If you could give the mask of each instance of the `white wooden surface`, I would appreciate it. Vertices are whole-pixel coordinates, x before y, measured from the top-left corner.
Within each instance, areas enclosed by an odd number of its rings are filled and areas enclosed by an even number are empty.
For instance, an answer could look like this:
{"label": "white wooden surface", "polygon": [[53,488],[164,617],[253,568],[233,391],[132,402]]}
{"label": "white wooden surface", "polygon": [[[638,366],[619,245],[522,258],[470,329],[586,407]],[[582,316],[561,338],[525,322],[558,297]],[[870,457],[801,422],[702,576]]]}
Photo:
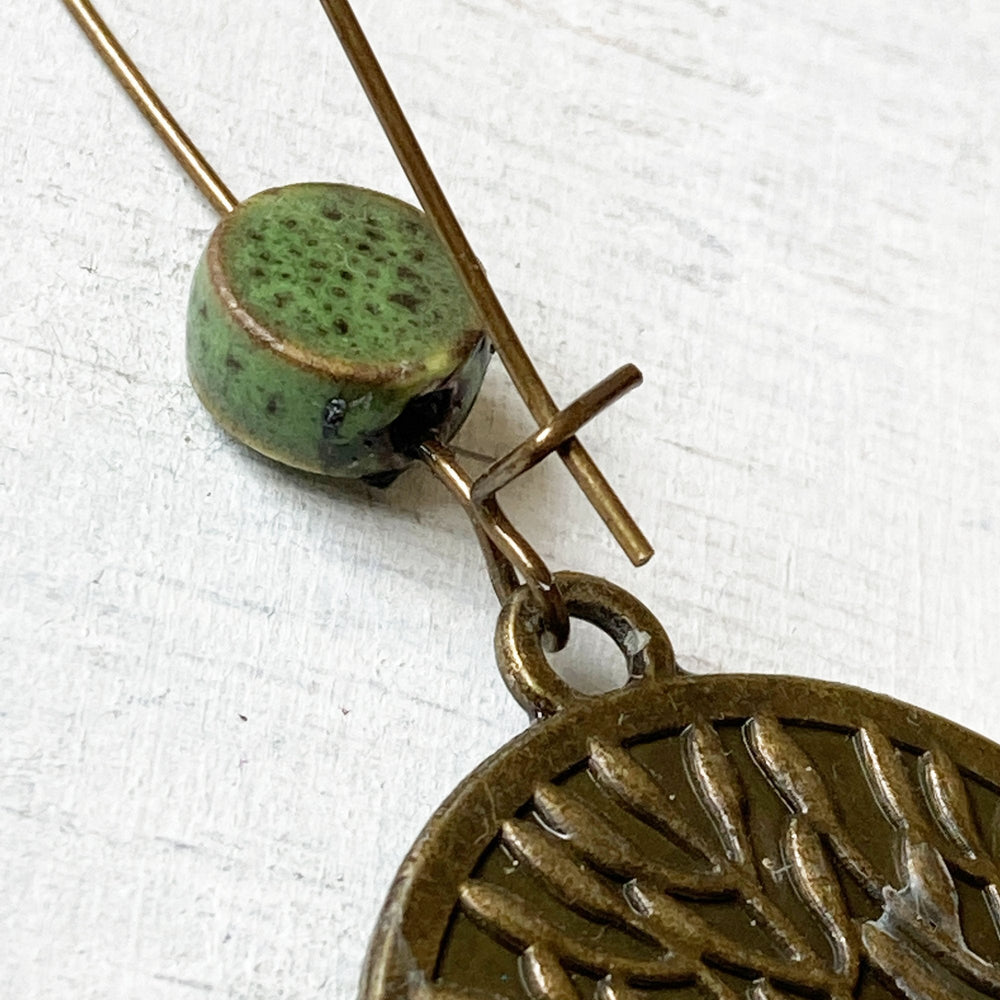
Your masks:
{"label": "white wooden surface", "polygon": [[[501,296],[556,395],[565,402],[627,359],[643,367],[647,384],[591,426],[584,438],[660,550],[650,567],[632,571],[557,463],[538,471],[507,502],[513,518],[554,564],[608,575],[632,588],[666,620],[684,664],[695,670],[805,673],[889,691],[1000,739],[1000,335],[1000,119],[1000,8],[986,0],[818,4],[796,0],[607,0],[360,0],[357,10]],[[10,998],[352,998],[370,927],[399,860],[434,807],[469,769],[524,725],[490,662],[494,602],[463,515],[418,471],[385,493],[290,475],[227,439],[201,409],[184,376],[183,319],[189,276],[214,217],[116,87],[59,3],[17,0],[0,13],[1,294],[0,299],[0,980]],[[300,179],[346,180],[407,197],[407,187],[316,3],[115,0],[103,12],[237,194]],[[498,367],[461,441],[495,454],[531,427]],[[586,683],[609,644],[590,642],[573,677]]]}

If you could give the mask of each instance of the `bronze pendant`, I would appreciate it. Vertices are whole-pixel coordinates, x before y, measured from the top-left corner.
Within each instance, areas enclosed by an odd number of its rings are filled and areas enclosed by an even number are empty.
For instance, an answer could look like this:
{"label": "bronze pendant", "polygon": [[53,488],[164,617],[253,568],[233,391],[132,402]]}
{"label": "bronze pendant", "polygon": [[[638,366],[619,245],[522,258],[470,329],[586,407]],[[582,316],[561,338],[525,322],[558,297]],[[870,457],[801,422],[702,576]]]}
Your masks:
{"label": "bronze pendant", "polygon": [[501,669],[518,699],[543,718],[471,774],[431,820],[398,873],[371,947],[361,1000],[488,1000],[573,1000],[842,998],[928,1000],[1000,997],[1000,747],[930,713],[863,690],[798,678],[755,676],[686,676],[677,670],[667,635],[646,608],[607,582],[575,574],[557,575],[571,614],[601,626],[615,639],[630,665],[628,686],[597,697],[580,696],[554,675],[541,650],[524,590],[501,613],[497,646]]}

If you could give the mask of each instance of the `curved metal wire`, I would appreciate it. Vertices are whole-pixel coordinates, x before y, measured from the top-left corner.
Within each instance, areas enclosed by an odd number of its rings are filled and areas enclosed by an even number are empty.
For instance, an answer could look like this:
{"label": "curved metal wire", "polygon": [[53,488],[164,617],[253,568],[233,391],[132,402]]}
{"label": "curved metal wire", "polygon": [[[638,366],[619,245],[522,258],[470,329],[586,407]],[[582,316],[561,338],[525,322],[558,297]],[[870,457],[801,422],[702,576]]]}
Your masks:
{"label": "curved metal wire", "polygon": [[193,143],[164,104],[95,9],[90,0],[62,0],[104,61],[176,159],[185,170],[205,197],[222,216],[236,208],[237,200],[197,147]]}
{"label": "curved metal wire", "polygon": [[[558,407],[537,372],[449,204],[356,17],[348,0],[319,0],[353,68],[420,203],[448,251],[458,275],[483,316],[490,337],[514,385],[539,424],[551,424],[559,415]],[[558,451],[561,459],[631,561],[637,566],[646,563],[653,554],[652,546],[577,437],[569,434]]]}
{"label": "curved metal wire", "polygon": [[608,376],[564,409],[555,414],[549,422],[507,455],[497,461],[473,483],[472,494],[474,500],[482,501],[532,468],[571,439],[581,427],[622,396],[642,383],[642,374],[634,364],[626,364]]}
{"label": "curved metal wire", "polygon": [[470,519],[484,554],[490,579],[501,604],[506,604],[523,580],[529,587],[535,607],[539,612],[546,645],[553,651],[565,648],[569,633],[569,616],[555,577],[538,554],[508,520],[493,496],[477,502],[472,496],[473,480],[461,466],[450,448],[435,440],[429,440],[419,447],[418,454],[432,473],[460,502]]}

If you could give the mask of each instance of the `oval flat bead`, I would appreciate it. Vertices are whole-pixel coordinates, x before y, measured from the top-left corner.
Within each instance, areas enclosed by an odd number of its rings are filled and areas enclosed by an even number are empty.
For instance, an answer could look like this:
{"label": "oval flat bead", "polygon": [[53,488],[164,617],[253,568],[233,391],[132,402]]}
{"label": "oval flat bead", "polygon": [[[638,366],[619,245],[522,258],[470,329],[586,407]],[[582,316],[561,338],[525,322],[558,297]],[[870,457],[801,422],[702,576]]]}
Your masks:
{"label": "oval flat bead", "polygon": [[406,448],[432,433],[446,441],[458,430],[478,392],[490,354],[480,315],[464,289],[428,219],[419,210],[387,195],[346,185],[307,182],[261,192],[241,203],[217,226],[195,271],[188,312],[187,351],[190,378],[202,402],[225,429],[258,452],[294,467],[331,476],[388,478],[407,464]]}

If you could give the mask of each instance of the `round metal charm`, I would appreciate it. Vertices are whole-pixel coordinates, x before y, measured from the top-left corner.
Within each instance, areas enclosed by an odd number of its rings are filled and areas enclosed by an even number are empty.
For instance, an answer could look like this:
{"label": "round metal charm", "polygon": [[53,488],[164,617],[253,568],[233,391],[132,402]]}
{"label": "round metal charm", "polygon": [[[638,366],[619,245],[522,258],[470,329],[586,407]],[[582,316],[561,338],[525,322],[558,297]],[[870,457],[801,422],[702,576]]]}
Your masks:
{"label": "round metal charm", "polygon": [[945,1000],[1000,997],[1000,747],[927,712],[857,688],[796,678],[756,676],[684,676],[677,671],[666,635],[647,609],[609,583],[573,574],[558,574],[572,616],[593,621],[613,636],[629,662],[631,680],[623,690],[590,698],[573,693],[546,665],[522,590],[509,602],[501,617],[497,643],[501,669],[518,698],[544,717],[470,775],[432,819],[402,867],[374,935],[361,1000],[489,1000],[691,1000],[776,1000],[790,998]]}

